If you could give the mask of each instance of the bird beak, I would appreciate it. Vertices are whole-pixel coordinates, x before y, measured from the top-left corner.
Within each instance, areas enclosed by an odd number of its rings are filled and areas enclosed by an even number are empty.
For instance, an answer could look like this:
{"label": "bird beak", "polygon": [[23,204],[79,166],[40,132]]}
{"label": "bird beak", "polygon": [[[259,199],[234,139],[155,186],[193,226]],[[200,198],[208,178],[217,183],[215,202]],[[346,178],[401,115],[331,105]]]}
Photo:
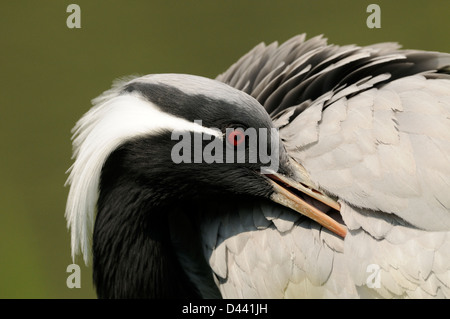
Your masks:
{"label": "bird beak", "polygon": [[290,165],[294,174],[292,178],[278,173],[266,174],[266,176],[273,187],[274,192],[271,196],[271,200],[284,206],[290,208],[315,221],[332,232],[344,238],[347,232],[346,228],[328,215],[307,202],[297,195],[296,192],[299,191],[307,196],[313,198],[340,212],[340,204],[325,194],[313,187],[311,182],[305,169],[295,161],[291,160]]}

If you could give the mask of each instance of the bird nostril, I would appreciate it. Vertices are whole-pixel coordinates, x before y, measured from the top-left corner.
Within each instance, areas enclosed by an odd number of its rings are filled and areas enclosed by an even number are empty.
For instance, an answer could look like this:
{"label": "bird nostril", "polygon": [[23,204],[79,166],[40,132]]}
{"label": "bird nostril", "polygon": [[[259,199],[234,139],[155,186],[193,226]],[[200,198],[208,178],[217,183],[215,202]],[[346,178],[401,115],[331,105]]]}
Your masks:
{"label": "bird nostril", "polygon": [[322,195],[324,194],[319,191],[313,188],[312,188],[305,184],[300,182],[301,185],[315,193]]}

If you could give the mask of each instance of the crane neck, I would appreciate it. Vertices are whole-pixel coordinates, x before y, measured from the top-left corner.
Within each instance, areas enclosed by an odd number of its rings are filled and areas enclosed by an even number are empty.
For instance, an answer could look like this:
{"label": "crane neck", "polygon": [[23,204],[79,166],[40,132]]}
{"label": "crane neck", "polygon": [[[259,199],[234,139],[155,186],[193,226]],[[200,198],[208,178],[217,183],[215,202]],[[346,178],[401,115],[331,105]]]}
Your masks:
{"label": "crane neck", "polygon": [[94,227],[93,242],[93,275],[97,293],[99,298],[181,298],[198,297],[196,290],[185,274],[178,261],[171,243],[166,207],[157,204],[151,191],[129,182],[125,183],[118,182],[101,189],[98,202],[98,211]]}

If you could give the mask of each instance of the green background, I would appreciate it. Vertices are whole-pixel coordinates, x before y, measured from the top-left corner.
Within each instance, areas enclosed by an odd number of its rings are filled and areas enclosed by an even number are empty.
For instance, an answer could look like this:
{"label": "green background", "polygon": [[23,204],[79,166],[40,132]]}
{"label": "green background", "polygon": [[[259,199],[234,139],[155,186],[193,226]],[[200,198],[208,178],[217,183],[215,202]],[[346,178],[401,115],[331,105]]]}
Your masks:
{"label": "green background", "polygon": [[[82,284],[80,289],[66,287],[66,267],[71,263],[69,235],[64,217],[65,203],[68,190],[64,185],[67,176],[65,172],[71,164],[70,130],[79,117],[89,109],[91,100],[109,87],[114,79],[125,75],[169,72],[196,74],[214,78],[255,45],[261,42],[284,41],[297,34],[306,32],[309,38],[322,33],[333,43],[344,45],[354,43],[362,45],[385,41],[399,42],[406,48],[450,52],[450,1],[435,0],[419,1],[361,1],[299,1],[215,0],[203,1],[56,1],[9,1],[0,3],[0,153],[0,298],[94,298],[95,294],[91,281],[91,269],[83,265],[81,258],[75,260],[81,267]],[[81,29],[70,29],[66,27],[67,7],[72,2],[81,6]],[[366,7],[372,2],[381,6],[381,29],[368,29]]]}

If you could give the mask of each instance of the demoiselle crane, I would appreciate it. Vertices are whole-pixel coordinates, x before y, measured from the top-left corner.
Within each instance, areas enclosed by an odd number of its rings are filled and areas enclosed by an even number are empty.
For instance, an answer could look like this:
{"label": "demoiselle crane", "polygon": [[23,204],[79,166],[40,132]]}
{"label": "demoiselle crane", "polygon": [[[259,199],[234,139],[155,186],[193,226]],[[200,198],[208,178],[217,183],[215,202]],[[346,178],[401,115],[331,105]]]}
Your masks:
{"label": "demoiselle crane", "polygon": [[[82,254],[86,263],[93,262],[94,285],[100,298],[185,297],[266,298],[395,298],[450,297],[450,54],[402,49],[395,43],[385,43],[362,47],[329,45],[321,35],[307,40],[300,34],[282,44],[258,45],[214,80],[191,75],[171,74],[150,75],[120,81],[93,102],[94,106],[77,123],[73,131],[74,162],[67,182],[70,186],[65,216],[71,231],[72,255]],[[258,137],[253,140],[249,128]]]}

